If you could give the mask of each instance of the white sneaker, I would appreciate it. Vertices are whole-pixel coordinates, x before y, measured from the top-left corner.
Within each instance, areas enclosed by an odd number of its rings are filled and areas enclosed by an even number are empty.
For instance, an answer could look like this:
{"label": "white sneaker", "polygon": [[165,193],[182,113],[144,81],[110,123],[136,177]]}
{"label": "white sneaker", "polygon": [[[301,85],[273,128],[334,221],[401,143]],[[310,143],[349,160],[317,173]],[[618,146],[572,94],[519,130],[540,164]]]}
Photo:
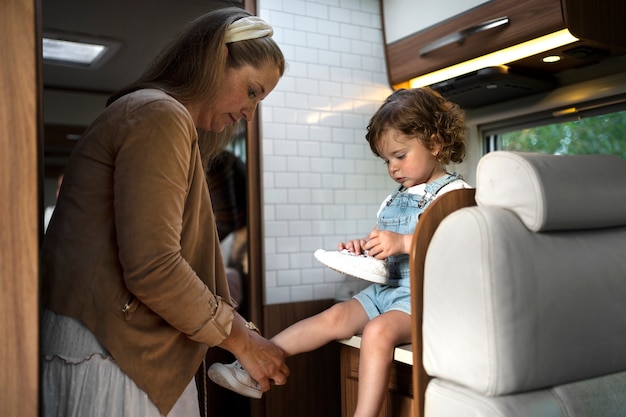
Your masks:
{"label": "white sneaker", "polygon": [[210,379],[217,384],[223,387],[245,396],[252,398],[260,399],[262,396],[262,392],[258,384],[241,365],[237,360],[230,364],[215,363],[211,365],[207,373]]}
{"label": "white sneaker", "polygon": [[366,254],[357,255],[347,250],[337,251],[326,251],[322,249],[315,250],[314,255],[321,263],[338,272],[375,283],[384,284],[388,283],[388,272],[385,261],[376,259]]}

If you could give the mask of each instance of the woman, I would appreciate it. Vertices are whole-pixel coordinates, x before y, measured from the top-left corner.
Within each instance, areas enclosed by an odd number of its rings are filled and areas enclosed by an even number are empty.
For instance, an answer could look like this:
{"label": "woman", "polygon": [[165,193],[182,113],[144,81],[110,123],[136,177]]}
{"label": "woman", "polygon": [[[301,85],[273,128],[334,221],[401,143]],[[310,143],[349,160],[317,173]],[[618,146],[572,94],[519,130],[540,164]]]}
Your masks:
{"label": "woman", "polygon": [[137,81],[112,97],[103,113],[94,121],[77,144],[68,163],[57,205],[43,244],[42,388],[44,416],[187,416],[200,415],[194,378],[209,346],[218,346],[233,353],[266,391],[273,384],[285,384],[288,373],[281,350],[255,332],[255,326],[236,313],[230,297],[204,170],[207,162],[224,148],[238,119],[252,120],[257,104],[273,90],[284,71],[284,57],[272,37],[272,28],[266,22],[236,7],[214,11],[195,20],[163,52]]}

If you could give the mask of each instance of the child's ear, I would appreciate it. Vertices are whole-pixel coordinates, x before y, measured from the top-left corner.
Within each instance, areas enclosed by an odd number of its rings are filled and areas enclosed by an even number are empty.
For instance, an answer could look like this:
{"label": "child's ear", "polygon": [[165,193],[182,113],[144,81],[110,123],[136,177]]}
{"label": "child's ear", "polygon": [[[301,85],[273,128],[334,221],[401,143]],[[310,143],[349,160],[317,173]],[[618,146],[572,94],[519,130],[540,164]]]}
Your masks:
{"label": "child's ear", "polygon": [[442,146],[439,139],[435,133],[431,137],[431,142],[433,146],[431,150],[431,154],[436,157],[438,156],[442,149]]}

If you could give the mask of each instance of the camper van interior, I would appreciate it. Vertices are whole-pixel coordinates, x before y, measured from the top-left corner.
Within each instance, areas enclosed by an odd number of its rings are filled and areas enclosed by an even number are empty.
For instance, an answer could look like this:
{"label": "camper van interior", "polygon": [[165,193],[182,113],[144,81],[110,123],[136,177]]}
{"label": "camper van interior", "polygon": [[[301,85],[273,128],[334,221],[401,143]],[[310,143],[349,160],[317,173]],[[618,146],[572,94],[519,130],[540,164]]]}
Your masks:
{"label": "camper van interior", "polygon": [[[330,246],[356,232],[366,235],[380,203],[394,185],[363,139],[369,118],[393,89],[429,86],[463,108],[467,122],[467,156],[462,163],[449,168],[462,174],[472,188],[438,198],[421,217],[411,248],[412,343],[396,347],[388,392],[379,417],[501,416],[626,417],[626,237],[626,71],[626,3],[622,0],[454,0],[438,2],[403,0],[106,0],[8,0],[0,16],[0,34],[7,44],[0,68],[1,101],[0,185],[7,215],[1,220],[4,272],[0,294],[0,331],[7,345],[0,349],[0,409],[3,415],[33,417],[40,415],[38,332],[39,250],[45,232],[44,212],[55,204],[55,191],[72,149],[111,94],[135,79],[165,43],[192,19],[212,9],[237,5],[269,21],[287,60],[287,69],[275,91],[259,107],[256,119],[243,125],[229,148],[245,170],[245,224],[233,238],[242,253],[233,282],[241,296],[240,311],[270,337],[291,324],[319,312],[363,288],[363,284],[316,264],[311,253],[320,246]],[[359,389],[359,335],[287,360],[291,373],[287,385],[274,387],[259,400],[247,399],[213,384],[202,368],[196,377],[202,417],[353,416]],[[56,54],[64,42],[89,44],[93,48],[73,63]],[[225,352],[210,348],[206,362],[232,360]],[[454,251],[454,262],[444,260]]]}

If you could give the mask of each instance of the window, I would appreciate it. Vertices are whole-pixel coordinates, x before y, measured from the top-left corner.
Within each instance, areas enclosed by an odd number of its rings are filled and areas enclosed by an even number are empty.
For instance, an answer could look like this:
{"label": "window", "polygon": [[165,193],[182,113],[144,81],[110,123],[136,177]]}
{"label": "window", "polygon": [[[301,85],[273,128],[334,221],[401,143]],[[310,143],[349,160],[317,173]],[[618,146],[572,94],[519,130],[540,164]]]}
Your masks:
{"label": "window", "polygon": [[537,152],[555,154],[610,154],[619,156],[626,159],[626,98],[620,98],[609,103],[595,104],[562,110],[548,114],[540,114],[490,126],[486,126],[482,129],[486,142],[485,151],[504,150],[527,152]]}

